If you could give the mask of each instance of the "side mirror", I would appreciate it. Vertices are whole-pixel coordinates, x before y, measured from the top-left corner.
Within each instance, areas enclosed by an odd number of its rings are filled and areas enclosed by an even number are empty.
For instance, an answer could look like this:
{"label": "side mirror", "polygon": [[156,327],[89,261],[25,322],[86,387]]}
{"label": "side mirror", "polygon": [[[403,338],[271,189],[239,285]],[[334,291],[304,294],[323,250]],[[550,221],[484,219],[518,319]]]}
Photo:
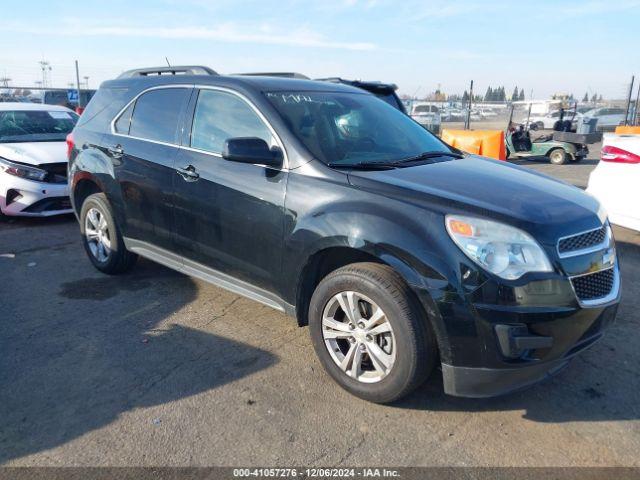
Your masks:
{"label": "side mirror", "polygon": [[283,154],[280,148],[276,147],[270,148],[268,144],[262,139],[255,137],[238,137],[225,140],[222,156],[226,160],[243,163],[256,164],[264,165],[274,167],[278,167],[282,166]]}

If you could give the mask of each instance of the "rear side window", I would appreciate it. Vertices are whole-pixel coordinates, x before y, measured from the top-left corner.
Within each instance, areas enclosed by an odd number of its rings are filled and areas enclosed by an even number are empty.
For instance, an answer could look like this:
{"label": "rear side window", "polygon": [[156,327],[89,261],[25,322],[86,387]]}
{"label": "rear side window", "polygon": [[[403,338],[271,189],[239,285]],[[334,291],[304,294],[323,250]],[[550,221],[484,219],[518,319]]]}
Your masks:
{"label": "rear side window", "polygon": [[180,116],[189,90],[182,88],[167,88],[149,91],[140,96],[135,103],[129,129],[129,135],[143,139],[173,144],[177,143],[177,133]]}
{"label": "rear side window", "polygon": [[235,95],[225,92],[213,90],[200,90],[194,116],[191,137],[191,147],[214,153],[222,153],[224,142],[228,139],[238,137],[255,137],[263,139],[271,146],[276,144],[268,127],[250,106],[244,101]]}
{"label": "rear side window", "polygon": [[129,134],[129,132],[131,117],[134,107],[135,103],[131,103],[127,108],[120,116],[115,123],[115,132],[123,134]]}

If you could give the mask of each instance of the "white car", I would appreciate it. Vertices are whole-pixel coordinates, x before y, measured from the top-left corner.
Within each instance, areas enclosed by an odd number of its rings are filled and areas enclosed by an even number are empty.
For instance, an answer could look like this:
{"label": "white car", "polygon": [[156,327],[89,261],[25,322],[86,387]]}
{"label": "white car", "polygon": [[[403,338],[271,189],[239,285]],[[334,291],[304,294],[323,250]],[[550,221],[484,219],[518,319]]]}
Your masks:
{"label": "white car", "polygon": [[602,147],[601,160],[590,175],[587,191],[599,200],[608,213],[611,223],[635,230],[640,231],[640,135],[625,135],[605,134]]}
{"label": "white car", "polygon": [[597,119],[597,123],[596,127],[600,130],[605,129],[612,129],[621,124],[624,123],[626,110],[622,108],[610,107],[603,107],[590,110],[584,113],[584,118],[589,119],[593,118]]}
{"label": "white car", "polygon": [[[532,115],[529,119],[529,125],[532,130],[545,129],[549,130],[553,129],[555,124],[560,118],[560,110],[552,112],[545,115]],[[582,115],[576,112],[574,116],[574,110],[566,110],[563,119],[572,121],[572,125],[575,126]]]}
{"label": "white car", "polygon": [[0,103],[0,214],[11,216],[47,216],[72,212],[67,185],[67,154],[66,137],[73,129],[79,117],[75,112],[64,107],[40,104],[18,103]]}
{"label": "white car", "polygon": [[410,115],[414,120],[426,129],[437,135],[440,133],[441,123],[441,112],[439,107],[431,104],[419,104],[414,103]]}

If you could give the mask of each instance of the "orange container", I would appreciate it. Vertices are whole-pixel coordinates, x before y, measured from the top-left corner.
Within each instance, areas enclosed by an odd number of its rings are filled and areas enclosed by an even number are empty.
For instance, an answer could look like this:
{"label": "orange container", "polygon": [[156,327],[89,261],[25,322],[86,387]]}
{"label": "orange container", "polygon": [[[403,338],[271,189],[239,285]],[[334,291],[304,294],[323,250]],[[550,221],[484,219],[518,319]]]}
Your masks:
{"label": "orange container", "polygon": [[617,126],[615,130],[615,134],[640,134],[640,126]]}
{"label": "orange container", "polygon": [[505,145],[504,132],[500,130],[458,130],[444,129],[442,132],[442,140],[452,146],[468,153],[480,155],[499,160],[506,160],[506,149]]}

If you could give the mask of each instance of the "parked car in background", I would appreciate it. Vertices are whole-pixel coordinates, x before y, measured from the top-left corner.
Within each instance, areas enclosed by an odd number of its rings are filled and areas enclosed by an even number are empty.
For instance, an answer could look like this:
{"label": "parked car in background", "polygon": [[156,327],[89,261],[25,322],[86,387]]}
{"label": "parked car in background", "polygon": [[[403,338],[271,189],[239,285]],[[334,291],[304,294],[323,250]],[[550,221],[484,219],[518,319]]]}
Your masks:
{"label": "parked car in background", "polygon": [[640,232],[640,135],[627,135],[605,134],[603,140],[600,162],[590,174],[587,191],[598,199],[607,210],[611,222]]}
{"label": "parked car in background", "polygon": [[79,115],[64,107],[26,103],[0,103],[0,214],[11,216],[47,216],[72,212],[68,194],[67,179],[67,155],[66,136],[73,130]]}
{"label": "parked car in background", "polygon": [[597,123],[596,128],[599,130],[612,130],[617,126],[624,123],[626,110],[618,107],[603,107],[590,110],[584,113],[583,116],[585,119],[597,119]]}
{"label": "parked car in background", "polygon": [[[557,110],[545,115],[532,115],[529,119],[528,127],[532,130],[544,129],[549,130],[553,129],[556,122],[560,120],[561,111]],[[564,110],[563,120],[569,120],[572,124],[572,128],[576,128],[575,127],[582,116],[583,115],[571,109]],[[526,123],[526,117],[523,123]]]}
{"label": "parked car in background", "polygon": [[528,386],[561,369],[577,354],[597,341],[614,318],[620,298],[620,281],[613,236],[599,202],[579,189],[515,165],[464,154],[452,148],[397,109],[350,85],[286,78],[192,74],[203,67],[162,67],[125,72],[120,78],[104,82],[69,138],[69,185],[86,252],[91,263],[102,272],[115,275],[131,269],[139,255],[220,286],[296,317],[299,325],[309,325],[313,347],[328,374],[350,393],[374,402],[392,402],[419,386],[440,363],[445,393],[483,398]]}
{"label": "parked car in background", "polygon": [[[35,93],[35,98],[40,100],[36,103],[41,103],[49,105],[54,105],[63,106],[73,110],[78,106],[77,99],[73,101],[69,100],[68,91],[60,89],[55,89],[53,90],[46,90]],[[97,90],[81,90],[81,97],[82,105],[86,106]]]}
{"label": "parked car in background", "polygon": [[428,130],[432,133],[437,135],[440,134],[441,126],[441,111],[439,106],[427,103],[419,103],[417,102],[413,104],[410,116],[419,124]]}
{"label": "parked car in background", "polygon": [[465,120],[466,116],[464,110],[452,107],[445,107],[441,113],[441,122],[461,122]]}

